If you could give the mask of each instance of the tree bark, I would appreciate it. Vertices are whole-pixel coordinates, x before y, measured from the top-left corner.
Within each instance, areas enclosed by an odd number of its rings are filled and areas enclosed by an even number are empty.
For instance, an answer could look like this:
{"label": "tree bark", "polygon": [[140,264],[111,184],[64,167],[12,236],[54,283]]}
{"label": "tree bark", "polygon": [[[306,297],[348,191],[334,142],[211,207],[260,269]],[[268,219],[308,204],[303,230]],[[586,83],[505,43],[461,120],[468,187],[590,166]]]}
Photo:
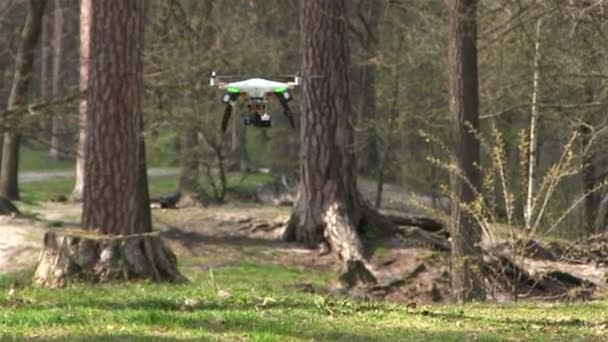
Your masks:
{"label": "tree bark", "polygon": [[[92,2],[88,0],[81,1],[80,14],[80,59],[79,74],[80,82],[79,88],[84,94],[87,90],[89,79],[89,73],[90,47]],[[77,155],[76,156],[76,176],[75,185],[70,197],[70,201],[82,201],[83,196],[85,169],[85,146],[87,134],[86,129],[88,96],[83,96],[80,101],[79,107]]]}
{"label": "tree bark", "polygon": [[375,283],[375,279],[365,258],[363,245],[357,230],[364,222],[374,224],[380,222],[380,215],[365,204],[357,190],[356,163],[354,148],[354,133],[349,88],[349,56],[344,18],[345,12],[345,0],[326,1],[322,0],[300,0],[300,16],[303,83],[302,87],[300,139],[301,143],[299,196],[284,234],[285,240],[300,241],[311,247],[326,243],[340,256],[344,267],[341,279],[347,286]]}
{"label": "tree bark", "polygon": [[462,207],[471,204],[476,198],[476,193],[481,187],[481,175],[477,165],[480,165],[480,144],[471,129],[479,131],[477,58],[476,37],[476,0],[446,0],[449,30],[448,59],[449,101],[452,153],[452,164],[458,169],[450,174],[452,196],[450,229],[452,250],[452,269],[451,280],[456,299],[460,302],[486,298],[480,273],[481,265],[479,244],[481,240],[481,228],[467,210]]}
{"label": "tree bark", "polygon": [[83,0],[81,17],[87,25],[88,39],[82,42],[89,47],[84,51],[89,60],[84,63],[87,82],[85,164],[83,207],[82,221],[85,232],[46,232],[44,240],[44,247],[35,276],[35,283],[45,286],[61,286],[69,283],[75,278],[90,278],[94,281],[113,279],[147,278],[157,281],[181,281],[185,279],[178,271],[175,256],[152,231],[152,227],[146,170],[141,101],[143,86],[143,48],[144,0],[122,0],[118,2]]}
{"label": "tree bark", "polygon": [[[67,39],[71,36],[69,33],[69,21],[67,17],[69,2],[66,0],[55,0],[55,7],[53,31],[53,44],[52,75],[52,94],[53,98],[58,98],[65,95],[65,86],[67,75],[66,75],[68,66],[66,54]],[[52,121],[51,144],[49,152],[49,156],[56,160],[64,160],[68,157],[69,139],[69,134],[68,125],[65,113],[59,112],[55,112]],[[64,111],[67,106],[61,106]]]}
{"label": "tree bark", "polygon": [[141,113],[143,27],[143,0],[128,0],[117,2],[105,2],[93,1],[91,5],[89,48],[86,125],[85,166],[83,209],[83,226],[87,229],[96,230],[108,234],[131,234],[149,231],[148,227],[140,226],[133,215],[138,207],[138,181],[140,158],[144,158],[140,145]]}
{"label": "tree bark", "polygon": [[[8,111],[23,106],[27,105],[27,100],[28,90],[31,78],[35,49],[37,43],[39,38],[42,26],[42,18],[46,4],[46,0],[29,0],[28,12],[22,32],[21,39],[16,58],[16,64],[14,77],[8,104]],[[2,158],[0,169],[0,195],[12,200],[19,200],[18,175],[19,149],[20,136],[17,131],[13,130],[4,131]]]}

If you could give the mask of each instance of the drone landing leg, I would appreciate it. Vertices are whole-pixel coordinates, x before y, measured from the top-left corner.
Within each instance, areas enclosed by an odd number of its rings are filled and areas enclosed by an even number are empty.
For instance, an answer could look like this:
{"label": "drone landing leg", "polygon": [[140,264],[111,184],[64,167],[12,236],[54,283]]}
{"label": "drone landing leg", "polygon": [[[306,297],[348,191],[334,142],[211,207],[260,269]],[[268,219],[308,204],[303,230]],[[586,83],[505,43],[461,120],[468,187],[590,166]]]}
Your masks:
{"label": "drone landing leg", "polygon": [[287,101],[281,94],[278,94],[277,97],[283,109],[284,114],[288,119],[292,128],[295,128],[295,123],[294,118]]}

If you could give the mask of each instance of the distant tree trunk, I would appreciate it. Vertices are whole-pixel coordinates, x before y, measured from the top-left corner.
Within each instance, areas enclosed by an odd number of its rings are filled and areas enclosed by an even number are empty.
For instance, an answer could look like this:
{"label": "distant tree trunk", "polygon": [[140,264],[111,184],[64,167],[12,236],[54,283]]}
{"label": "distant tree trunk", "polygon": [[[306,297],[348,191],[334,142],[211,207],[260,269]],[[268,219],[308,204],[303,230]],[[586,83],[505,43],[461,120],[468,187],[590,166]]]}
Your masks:
{"label": "distant tree trunk", "polygon": [[180,174],[178,188],[180,195],[177,205],[181,207],[200,206],[205,204],[206,197],[200,183],[200,178],[201,158],[199,150],[198,132],[194,129],[190,128],[185,130],[180,139],[181,160],[180,163]]}
{"label": "distant tree trunk", "polygon": [[[359,283],[368,284],[376,281],[364,257],[364,247],[357,230],[363,222],[380,223],[381,217],[364,202],[357,190],[356,165],[354,150],[354,133],[349,88],[349,54],[345,31],[345,0],[300,0],[300,17],[303,83],[301,104],[300,159],[300,182],[298,199],[284,234],[286,240],[296,240],[313,247],[326,242],[341,258],[344,263],[344,272],[340,279],[350,287]],[[307,78],[308,75],[321,75],[321,77]]]}
{"label": "distant tree trunk", "polygon": [[[82,201],[83,193],[85,170],[85,153],[87,110],[88,96],[82,96],[79,106],[78,133],[78,137],[76,161],[76,177],[75,186],[70,197],[70,201]],[[91,17],[91,10],[92,3],[88,0],[81,1],[80,16],[80,67],[79,65],[80,91],[84,93],[87,89],[89,80],[89,71],[88,73],[90,54]]]}
{"label": "distant tree trunk", "polygon": [[596,216],[601,200],[601,194],[593,190],[596,186],[595,163],[593,156],[592,149],[588,145],[592,143],[591,138],[594,133],[590,126],[585,125],[581,125],[579,129],[581,136],[581,142],[583,150],[589,150],[583,154],[583,167],[581,172],[583,187],[583,191],[588,194],[584,201],[583,212],[583,230],[587,233],[597,233],[600,231],[595,231]]}
{"label": "distant tree trunk", "polygon": [[[8,104],[8,110],[27,105],[27,98],[36,46],[39,38],[42,26],[42,18],[47,0],[29,0],[28,12],[22,32],[21,39],[17,53],[15,72]],[[19,149],[20,136],[14,128],[4,132],[2,155],[2,159],[0,169],[0,195],[12,200],[19,200],[18,175]]]}
{"label": "distant tree trunk", "polygon": [[[45,7],[47,8],[43,17],[43,24],[41,36],[40,84],[40,89],[41,99],[48,102],[51,98],[52,88],[52,53],[51,44],[52,46],[53,18],[53,9],[50,5]],[[48,137],[49,139],[52,128],[52,119],[46,115],[42,120],[41,125],[42,132],[46,140]]]}
{"label": "distant tree trunk", "polygon": [[[53,98],[58,98],[65,94],[65,85],[67,77],[67,71],[68,65],[65,50],[66,52],[67,41],[70,37],[69,30],[69,21],[66,17],[68,10],[69,0],[55,0],[54,26],[53,29],[53,50],[52,77],[52,94]],[[62,106],[58,113],[56,110],[52,119],[52,125],[51,144],[49,152],[49,156],[56,160],[63,160],[68,157],[69,139],[67,119],[64,112],[67,106]]]}
{"label": "distant tree trunk", "polygon": [[365,58],[361,67],[361,123],[365,128],[365,142],[363,145],[361,153],[361,159],[359,163],[359,170],[365,174],[371,174],[379,170],[380,164],[380,151],[375,122],[377,119],[376,113],[377,109],[376,88],[377,69],[376,60],[378,52],[379,38],[378,29],[381,12],[382,1],[378,0],[364,0],[366,13],[365,17],[367,21],[366,39],[363,43],[364,55]]}
{"label": "distant tree trunk", "polygon": [[470,214],[465,211],[460,205],[472,203],[476,197],[475,191],[480,190],[481,180],[480,170],[476,167],[480,164],[480,144],[471,128],[479,131],[477,58],[476,37],[476,0],[447,0],[449,31],[448,58],[449,101],[452,153],[452,163],[462,174],[452,171],[450,179],[452,193],[451,218],[450,222],[452,255],[452,288],[456,297],[459,302],[486,298],[480,273],[480,252],[478,244],[481,240],[481,228]]}
{"label": "distant tree trunk", "polygon": [[536,32],[536,37],[534,53],[534,57],[533,86],[531,104],[530,131],[528,171],[528,176],[526,200],[526,204],[524,210],[525,229],[531,229],[532,217],[534,213],[533,198],[534,200],[534,188],[536,176],[537,160],[537,149],[539,141],[538,137],[539,137],[537,125],[538,121],[538,105],[540,70],[540,32],[542,24],[542,19],[537,19]]}
{"label": "distant tree trunk", "polygon": [[236,170],[243,172],[248,169],[249,160],[247,152],[246,143],[246,132],[241,121],[236,120],[232,120],[231,143],[231,164],[234,165],[231,169]]}

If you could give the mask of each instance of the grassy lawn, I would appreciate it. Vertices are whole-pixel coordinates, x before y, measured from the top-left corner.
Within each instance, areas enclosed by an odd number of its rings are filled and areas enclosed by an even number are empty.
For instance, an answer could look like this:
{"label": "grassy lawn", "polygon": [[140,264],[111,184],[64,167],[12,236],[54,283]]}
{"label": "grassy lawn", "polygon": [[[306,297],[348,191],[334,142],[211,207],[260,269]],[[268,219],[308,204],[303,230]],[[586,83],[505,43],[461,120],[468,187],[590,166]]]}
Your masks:
{"label": "grassy lawn", "polygon": [[88,286],[78,285],[62,290],[38,289],[30,287],[19,288],[14,296],[8,296],[9,285],[14,279],[28,275],[0,276],[0,338],[18,338],[37,337],[63,341],[84,340],[163,340],[184,339],[234,341],[417,341],[452,341],[473,340],[486,341],[519,340],[574,341],[603,340],[607,337],[608,303],[554,304],[522,303],[515,305],[479,305],[408,308],[402,305],[356,301],[343,298],[295,292],[292,287],[296,283],[324,282],[330,275],[314,274],[295,268],[242,262],[244,263],[209,271],[196,267],[182,267],[192,282],[181,285],[138,283]]}
{"label": "grassy lawn", "polygon": [[[122,341],[142,340],[279,341],[417,341],[571,341],[608,340],[608,301],[564,304],[525,302],[510,304],[487,304],[408,307],[402,304],[356,300],[335,295],[305,293],[297,290],[297,285],[312,284],[326,285],[335,278],[335,274],[291,265],[281,265],[272,261],[244,253],[242,258],[229,259],[220,247],[206,245],[207,250],[216,247],[212,257],[180,257],[180,268],[191,281],[178,285],[141,282],[94,285],[77,284],[65,289],[39,289],[28,285],[31,273],[0,275],[0,340],[34,338],[57,341],[91,340]],[[49,181],[21,184],[23,204],[33,212],[39,203],[70,192],[75,181],[71,178],[62,178]],[[272,176],[267,174],[229,174],[228,201],[234,201],[250,196],[256,185],[270,180]],[[177,176],[150,178],[150,191],[152,197],[174,192],[177,184]],[[21,160],[35,170],[42,168],[41,161]],[[268,246],[263,242],[254,247],[265,252]],[[19,285],[14,293],[9,290],[14,282]],[[210,271],[209,264],[223,264]],[[60,169],[60,165],[46,167]]]}
{"label": "grassy lawn", "polygon": [[[74,177],[66,177],[38,182],[32,182],[20,184],[22,203],[29,205],[34,205],[37,203],[50,200],[60,195],[69,196],[74,186]],[[272,175],[268,174],[248,174],[232,173],[228,175],[227,201],[246,199],[251,199],[257,185],[272,181]],[[173,193],[177,188],[178,180],[177,176],[149,177],[149,188],[151,197],[156,197]],[[210,195],[211,191],[210,185],[204,180],[202,180],[203,187]]]}

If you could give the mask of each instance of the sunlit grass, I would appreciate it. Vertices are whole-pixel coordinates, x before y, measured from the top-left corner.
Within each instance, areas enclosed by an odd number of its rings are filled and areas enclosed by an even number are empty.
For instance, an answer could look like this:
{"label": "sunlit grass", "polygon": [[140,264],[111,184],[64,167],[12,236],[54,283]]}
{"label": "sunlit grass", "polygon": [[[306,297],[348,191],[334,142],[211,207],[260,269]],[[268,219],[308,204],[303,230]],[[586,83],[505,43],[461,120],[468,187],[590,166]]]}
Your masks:
{"label": "sunlit grass", "polygon": [[463,306],[428,306],[413,308],[391,303],[358,301],[338,296],[303,293],[294,290],[293,285],[299,283],[323,283],[330,275],[293,267],[243,262],[238,264],[212,270],[190,267],[183,268],[190,279],[191,283],[178,285],[137,282],[125,284],[77,285],[64,289],[39,289],[28,286],[18,289],[14,296],[8,296],[8,289],[15,275],[0,277],[0,337],[20,338],[37,337],[70,341],[75,339],[130,340],[180,339],[184,338],[229,341],[335,341],[451,341],[474,340],[489,341],[520,340],[573,341],[602,340],[607,336],[608,302],[565,304],[522,303],[518,304],[479,304]]}

